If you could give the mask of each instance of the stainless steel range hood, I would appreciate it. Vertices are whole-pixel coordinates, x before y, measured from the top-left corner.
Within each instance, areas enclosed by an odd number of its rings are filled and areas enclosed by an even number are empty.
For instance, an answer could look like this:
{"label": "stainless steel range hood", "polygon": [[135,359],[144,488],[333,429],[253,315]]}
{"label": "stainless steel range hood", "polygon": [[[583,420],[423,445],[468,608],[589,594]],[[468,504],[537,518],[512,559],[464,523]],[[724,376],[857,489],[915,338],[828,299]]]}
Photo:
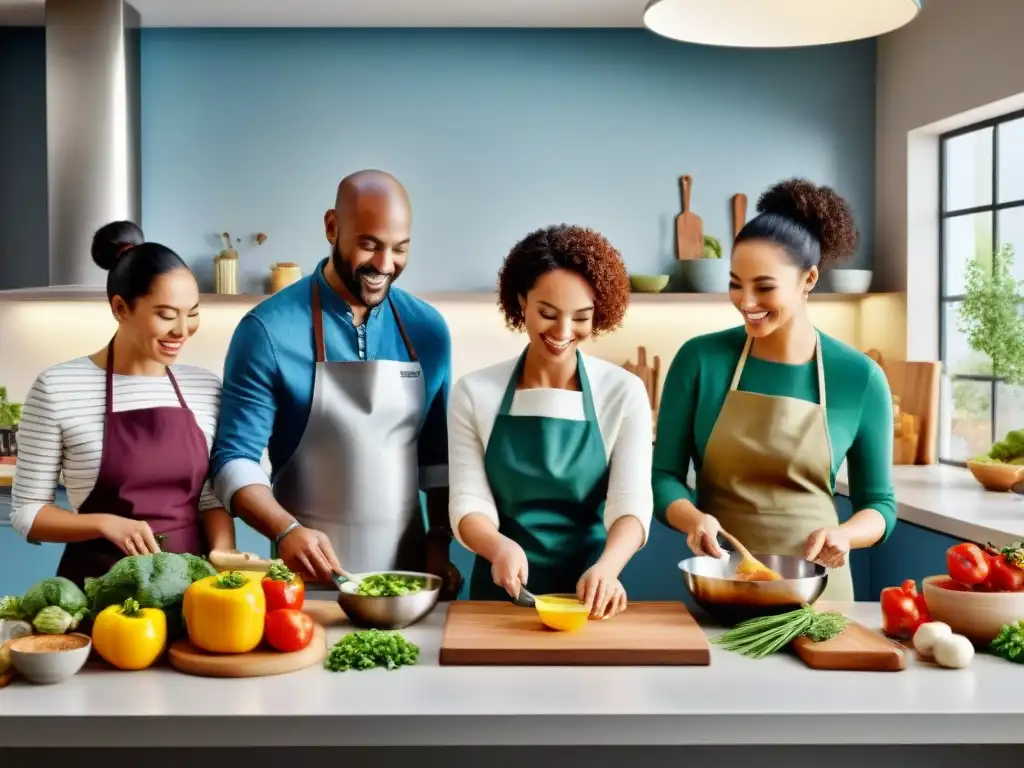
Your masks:
{"label": "stainless steel range hood", "polygon": [[90,253],[91,237],[97,228],[113,220],[126,219],[141,223],[140,119],[140,16],[136,10],[122,0],[45,0],[47,84],[47,142],[49,226],[49,285],[105,285],[106,274],[92,263]]}

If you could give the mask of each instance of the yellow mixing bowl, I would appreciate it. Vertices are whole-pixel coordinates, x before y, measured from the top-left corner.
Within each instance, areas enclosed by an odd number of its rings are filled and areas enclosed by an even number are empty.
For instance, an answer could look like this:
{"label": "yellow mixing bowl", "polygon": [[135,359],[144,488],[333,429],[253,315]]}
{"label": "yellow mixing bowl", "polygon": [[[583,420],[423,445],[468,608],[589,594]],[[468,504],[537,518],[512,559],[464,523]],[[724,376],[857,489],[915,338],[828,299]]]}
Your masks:
{"label": "yellow mixing bowl", "polygon": [[535,607],[543,624],[552,629],[562,631],[577,631],[586,626],[589,618],[589,613],[586,606],[580,603],[577,595],[565,594],[540,595],[535,598]]}

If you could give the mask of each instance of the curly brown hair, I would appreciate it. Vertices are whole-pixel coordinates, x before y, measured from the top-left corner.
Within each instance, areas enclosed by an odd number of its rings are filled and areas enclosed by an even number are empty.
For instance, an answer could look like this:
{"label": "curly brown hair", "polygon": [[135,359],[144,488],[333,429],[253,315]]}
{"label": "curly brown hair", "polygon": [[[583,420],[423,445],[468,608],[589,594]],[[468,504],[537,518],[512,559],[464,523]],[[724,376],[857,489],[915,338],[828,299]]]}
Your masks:
{"label": "curly brown hair", "polygon": [[[849,203],[833,189],[801,178],[793,178],[774,185],[761,195],[757,204],[757,211],[761,214],[743,227],[736,239],[736,243],[753,238],[769,239],[782,245],[806,268],[816,264],[822,267],[831,266],[852,256],[859,243],[859,235]],[[794,231],[789,223],[799,224],[799,231]]]}
{"label": "curly brown hair", "polygon": [[517,243],[507,255],[499,272],[498,287],[498,302],[508,328],[514,331],[522,331],[526,322],[519,298],[527,294],[542,275],[557,269],[570,270],[582,276],[592,288],[595,297],[592,335],[596,336],[618,328],[623,320],[630,300],[630,284],[628,274],[620,253],[605,237],[595,231],[581,227],[562,224],[536,230]]}

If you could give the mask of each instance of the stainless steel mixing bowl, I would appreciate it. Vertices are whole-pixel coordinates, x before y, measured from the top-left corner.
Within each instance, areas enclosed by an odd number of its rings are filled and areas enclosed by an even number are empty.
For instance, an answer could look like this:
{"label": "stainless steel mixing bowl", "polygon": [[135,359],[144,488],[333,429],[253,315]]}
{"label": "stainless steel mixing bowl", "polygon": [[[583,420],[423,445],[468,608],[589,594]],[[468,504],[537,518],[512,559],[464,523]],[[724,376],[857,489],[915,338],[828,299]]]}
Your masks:
{"label": "stainless steel mixing bowl", "polygon": [[737,553],[731,553],[727,559],[702,556],[689,558],[678,563],[684,583],[698,606],[716,620],[726,626],[732,626],[747,619],[783,613],[817,601],[826,587],[828,576],[826,567],[795,557],[770,554],[751,553],[758,559],[784,578],[777,581],[739,581],[732,576],[743,558]]}
{"label": "stainless steel mixing bowl", "polygon": [[337,591],[339,605],[352,623],[359,627],[386,630],[402,629],[420,621],[432,612],[438,602],[442,581],[440,577],[426,573],[406,571],[388,571],[351,574],[357,580],[382,573],[423,578],[427,582],[420,591],[406,595],[391,597],[373,597],[354,594],[354,584],[350,581]]}

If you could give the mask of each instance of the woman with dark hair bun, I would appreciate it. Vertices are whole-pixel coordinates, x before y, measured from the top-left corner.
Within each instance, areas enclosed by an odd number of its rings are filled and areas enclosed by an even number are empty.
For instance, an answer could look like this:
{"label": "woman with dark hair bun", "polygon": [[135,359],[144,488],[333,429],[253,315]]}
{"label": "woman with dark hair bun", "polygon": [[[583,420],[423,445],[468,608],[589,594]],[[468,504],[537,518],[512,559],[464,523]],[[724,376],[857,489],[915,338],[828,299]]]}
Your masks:
{"label": "woman with dark hair bun", "polygon": [[[234,550],[234,522],[213,493],[208,480],[209,452],[217,425],[221,383],[217,376],[204,369],[175,362],[183,346],[199,327],[199,289],[192,273],[178,255],[161,244],[146,242],[141,229],[129,221],[111,222],[96,232],[92,245],[93,262],[108,272],[106,291],[118,329],[107,346],[94,354],[54,365],[38,376],[25,402],[19,432],[19,452],[12,492],[11,525],[31,542],[66,543],[57,573],[83,586],[85,578],[103,575],[120,557],[163,551],[204,555],[213,550]],[[54,505],[57,486],[62,475],[72,511]]]}
{"label": "woman with dark hair bun", "polygon": [[[693,554],[721,556],[717,535],[724,528],[756,553],[796,556],[830,568],[824,599],[854,600],[853,584],[848,561],[849,550],[877,545],[889,537],[896,520],[892,476],[893,399],[883,371],[867,355],[815,329],[808,315],[807,302],[822,269],[852,255],[859,241],[849,204],[832,189],[797,178],[774,185],[759,198],[756,215],[737,235],[731,259],[730,299],[744,320],[741,326],[691,339],[677,353],[667,374],[659,416],[653,463],[654,517],[684,534]],[[835,477],[845,460],[848,467],[853,516],[840,524],[834,501]],[[692,460],[697,476],[696,488],[687,487],[687,471]]]}

